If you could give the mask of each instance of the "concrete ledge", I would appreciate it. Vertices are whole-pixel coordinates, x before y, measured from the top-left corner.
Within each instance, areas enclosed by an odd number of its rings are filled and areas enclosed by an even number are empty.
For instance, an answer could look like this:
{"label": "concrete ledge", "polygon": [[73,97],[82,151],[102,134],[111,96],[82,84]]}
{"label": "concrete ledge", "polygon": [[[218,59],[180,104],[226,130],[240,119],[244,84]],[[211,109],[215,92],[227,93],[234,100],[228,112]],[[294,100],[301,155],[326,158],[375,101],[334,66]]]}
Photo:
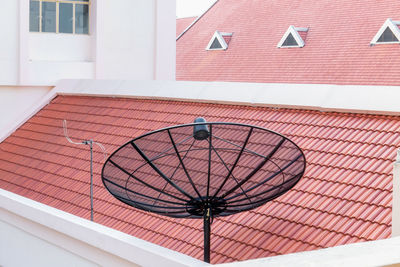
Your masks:
{"label": "concrete ledge", "polygon": [[353,267],[358,266],[362,267],[383,266],[400,266],[400,237],[399,237],[375,241],[352,244],[340,246],[324,249],[306,252],[296,253],[285,255],[239,262],[215,265],[213,266],[226,267],[257,267],[261,266],[276,267],[286,266],[307,267],[324,267],[349,266]]}
{"label": "concrete ledge", "polygon": [[205,102],[286,108],[295,108],[326,111],[395,115],[400,115],[400,106],[397,101],[400,97],[400,87],[392,86],[368,86],[346,85],[302,84],[273,84],[251,83],[216,82],[165,81],[132,81],[120,80],[116,81],[108,80],[62,80],[56,85],[57,93],[67,95],[82,95],[128,97],[159,99],[168,99]]}
{"label": "concrete ledge", "polygon": [[[36,245],[31,249],[41,252],[26,258],[27,261],[38,261],[48,257],[57,257],[48,255],[44,248],[52,249],[65,258],[69,258],[75,262],[80,262],[80,260],[88,266],[94,265],[107,266],[153,266],[157,267],[180,266],[207,266],[210,265],[188,256],[145,241],[101,225],[42,204],[4,190],[0,189],[0,222],[2,231],[6,228],[18,233],[24,238],[17,240],[4,231],[0,243],[0,265],[11,266],[13,262],[21,263],[21,258],[13,258],[17,255],[24,255],[24,250],[12,251],[12,247],[7,244],[18,242],[16,248],[23,247],[25,243],[29,241]],[[27,262],[25,266],[33,266],[31,262]],[[50,264],[58,263],[50,261]],[[39,247],[43,245],[43,250]]]}

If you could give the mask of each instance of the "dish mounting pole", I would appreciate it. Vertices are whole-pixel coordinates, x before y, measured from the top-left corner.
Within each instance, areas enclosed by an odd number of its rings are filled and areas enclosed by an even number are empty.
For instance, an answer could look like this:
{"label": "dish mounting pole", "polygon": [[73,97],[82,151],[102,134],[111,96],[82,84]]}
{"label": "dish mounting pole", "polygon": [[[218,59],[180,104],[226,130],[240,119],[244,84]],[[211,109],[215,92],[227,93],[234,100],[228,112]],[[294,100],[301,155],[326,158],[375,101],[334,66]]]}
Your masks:
{"label": "dish mounting pole", "polygon": [[206,208],[205,210],[204,208],[204,214],[203,218],[204,222],[204,260],[205,262],[210,263],[210,227],[211,223],[210,208]]}

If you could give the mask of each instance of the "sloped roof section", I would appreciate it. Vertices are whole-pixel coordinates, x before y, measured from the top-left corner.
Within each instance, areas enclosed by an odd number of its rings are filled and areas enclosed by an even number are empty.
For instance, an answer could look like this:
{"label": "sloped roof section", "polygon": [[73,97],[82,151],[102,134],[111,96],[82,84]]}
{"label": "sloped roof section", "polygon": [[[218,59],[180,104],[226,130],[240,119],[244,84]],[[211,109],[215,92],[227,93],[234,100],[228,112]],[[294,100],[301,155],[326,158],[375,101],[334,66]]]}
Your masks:
{"label": "sloped roof section", "polygon": [[[290,109],[267,108],[177,101],[75,96],[58,96],[4,141],[0,145],[0,187],[4,189],[85,218],[90,219],[89,180],[89,150],[87,146],[75,146],[68,143],[63,135],[62,120],[67,118],[70,137],[75,140],[93,139],[102,143],[110,153],[131,139],[149,131],[172,125],[192,122],[195,117],[202,116],[209,121],[221,121],[245,123],[262,126],[286,135],[301,147],[308,161],[304,178],[288,193],[254,210],[231,216],[215,219],[212,225],[211,246],[212,264],[264,257],[390,237],[391,231],[392,170],[397,148],[400,144],[400,118],[393,116],[363,115]],[[94,150],[94,221],[199,259],[203,257],[203,243],[202,220],[173,219],[134,209],[114,199],[102,185],[100,176],[104,157],[100,150]]]}
{"label": "sloped roof section", "polygon": [[[245,82],[280,83],[376,85],[400,85],[400,47],[394,44],[370,46],[371,41],[387,18],[391,18],[395,21],[399,20],[400,2],[370,1],[323,0],[317,2],[296,0],[266,1],[262,0],[244,1],[220,0],[177,41],[177,63],[176,76],[177,80],[198,81],[222,81]],[[305,46],[301,49],[277,49],[277,45],[289,25],[309,28]],[[207,53],[204,49],[216,28],[235,33],[229,45],[229,49],[223,53]]]}

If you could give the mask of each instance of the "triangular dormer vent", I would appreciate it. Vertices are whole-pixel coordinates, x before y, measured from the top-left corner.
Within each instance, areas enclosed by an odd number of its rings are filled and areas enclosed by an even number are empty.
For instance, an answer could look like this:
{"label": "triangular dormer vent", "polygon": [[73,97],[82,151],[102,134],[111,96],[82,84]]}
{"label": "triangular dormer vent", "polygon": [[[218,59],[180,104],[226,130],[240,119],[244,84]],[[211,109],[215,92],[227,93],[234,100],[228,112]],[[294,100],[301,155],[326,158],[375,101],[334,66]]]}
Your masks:
{"label": "triangular dormer vent", "polygon": [[232,33],[227,33],[216,31],[209,42],[206,48],[206,50],[225,50],[228,48],[228,44],[226,40],[227,40],[229,39],[227,38],[232,36]]}
{"label": "triangular dormer vent", "polygon": [[371,45],[380,44],[400,43],[400,31],[399,27],[400,23],[399,21],[394,21],[389,18],[385,22],[374,37],[371,42]]}
{"label": "triangular dormer vent", "polygon": [[218,39],[219,38],[215,38],[209,49],[222,49],[222,46]]}
{"label": "triangular dormer vent", "polygon": [[388,26],[383,33],[377,41],[378,43],[381,42],[397,42],[399,41],[390,29]]}
{"label": "triangular dormer vent", "polygon": [[303,39],[301,35],[305,35],[306,32],[307,34],[308,28],[298,28],[291,25],[285,33],[280,41],[277,46],[277,47],[282,48],[299,47],[303,47],[305,44]]}

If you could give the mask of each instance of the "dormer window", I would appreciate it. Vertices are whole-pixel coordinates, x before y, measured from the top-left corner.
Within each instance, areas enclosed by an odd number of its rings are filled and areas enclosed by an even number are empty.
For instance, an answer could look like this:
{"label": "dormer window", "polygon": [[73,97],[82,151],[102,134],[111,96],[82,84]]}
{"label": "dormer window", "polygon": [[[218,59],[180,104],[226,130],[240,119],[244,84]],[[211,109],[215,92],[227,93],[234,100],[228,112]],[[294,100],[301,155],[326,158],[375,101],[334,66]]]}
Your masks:
{"label": "dormer window", "polygon": [[390,29],[389,27],[387,28],[386,28],[382,35],[380,37],[377,41],[378,43],[381,42],[381,43],[386,42],[397,42],[399,41]]}
{"label": "dormer window", "polygon": [[399,21],[394,21],[389,18],[385,22],[374,37],[371,42],[371,45],[380,44],[400,43],[400,31],[399,27],[400,23]]}
{"label": "dormer window", "polygon": [[227,33],[216,31],[212,37],[206,48],[206,50],[225,50],[228,48],[228,44],[232,35],[232,33]]}
{"label": "dormer window", "polygon": [[294,38],[291,32],[287,37],[282,45],[284,47],[295,46],[299,46],[299,45],[295,39]]}
{"label": "dormer window", "polygon": [[305,45],[304,41],[307,33],[308,32],[308,28],[301,28],[295,27],[291,25],[285,33],[280,41],[277,46],[277,47],[282,48],[303,47]]}
{"label": "dormer window", "polygon": [[218,49],[222,49],[223,47],[218,39],[219,38],[214,38],[214,40],[210,47],[209,46],[209,50]]}

